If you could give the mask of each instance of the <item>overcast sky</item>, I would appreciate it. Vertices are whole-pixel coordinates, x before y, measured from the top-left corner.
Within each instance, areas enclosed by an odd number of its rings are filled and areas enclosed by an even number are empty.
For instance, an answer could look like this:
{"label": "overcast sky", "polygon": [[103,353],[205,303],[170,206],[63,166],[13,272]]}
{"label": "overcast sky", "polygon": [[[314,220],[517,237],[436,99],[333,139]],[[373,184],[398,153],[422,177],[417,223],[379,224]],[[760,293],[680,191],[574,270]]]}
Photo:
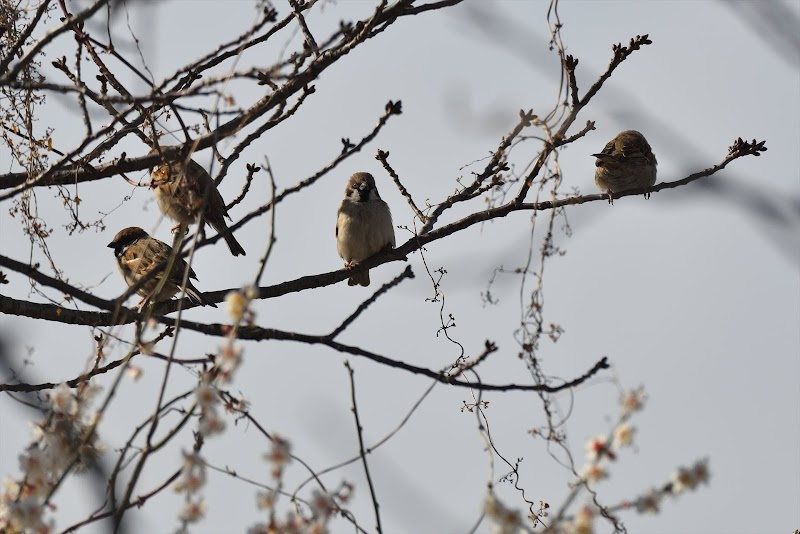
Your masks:
{"label": "overcast sky", "polygon": [[[624,451],[598,489],[600,501],[610,506],[668,480],[674,468],[709,458],[711,485],[664,503],[659,516],[619,515],[631,533],[786,533],[800,527],[800,244],[800,88],[797,2],[564,1],[560,8],[567,52],[579,58],[578,81],[584,91],[608,65],[613,44],[647,32],[654,43],[627,59],[575,123],[596,120],[596,130],[561,152],[565,191],[595,192],[593,154],[621,129],[644,132],[658,158],[658,181],[673,181],[722,161],[735,138],[767,140],[766,154],[739,159],[715,176],[672,191],[568,208],[572,237],[556,236],[567,255],[550,260],[545,277],[545,318],[566,330],[557,344],[544,343],[539,354],[546,373],[570,379],[607,354],[614,368],[559,399],[560,410],[573,410],[566,426],[571,450],[581,467],[585,439],[608,431],[618,412],[618,388],[646,387],[649,397],[645,411],[636,416],[636,449]],[[377,147],[391,152],[391,163],[417,200],[441,201],[515,124],[519,108],[548,112],[557,93],[558,57],[547,49],[546,2],[468,0],[453,8],[401,20],[323,74],[312,96],[294,118],[267,133],[232,168],[220,191],[228,201],[240,191],[245,163],[270,159],[280,189],[307,177],[339,154],[342,136],[357,140],[370,131],[388,100],[403,100],[403,114],[393,118],[378,139],[311,190],[281,203],[277,211],[277,242],[263,285],[340,268],[334,237],[336,210],[350,172],[371,171],[398,225],[412,225],[413,213],[374,157]],[[474,416],[459,411],[469,392],[438,385],[401,432],[369,458],[386,532],[462,533],[479,518],[489,468]],[[252,414],[267,428],[291,439],[296,453],[318,470],[357,454],[344,358],[331,350],[279,342],[243,343],[244,362],[233,387],[252,403]],[[474,356],[489,338],[501,348],[482,368],[481,379],[491,383],[530,382],[513,337],[520,315],[518,278],[500,277],[492,289],[500,304],[484,307],[480,298],[495,268],[523,265],[530,237],[530,213],[517,213],[427,246],[427,265],[448,270],[441,287],[458,326],[449,332]],[[67,235],[54,191],[36,193],[56,235],[50,241],[53,257],[72,282],[108,299],[125,289],[106,245],[123,226],[139,225],[167,242],[171,223],[160,219],[150,192],[114,179],[81,185],[82,215],[90,220],[105,216],[106,231]],[[115,19],[115,39],[130,58],[131,29],[156,80],[248,29],[256,14],[254,1],[186,1],[134,7]],[[435,370],[456,360],[458,348],[437,335],[439,304],[425,302],[434,292],[418,253],[408,259],[417,276],[383,297],[343,335],[341,341]],[[520,469],[527,497],[559,506],[572,478],[527,431],[545,423],[540,401],[527,393],[490,393],[487,414],[496,447],[507,459],[523,458]],[[60,381],[79,375],[95,352],[89,329],[1,316],[0,331],[29,382]],[[327,333],[382,284],[401,272],[406,264],[390,263],[373,270],[370,289],[338,285],[256,303],[258,325],[316,334]],[[430,381],[349,357],[355,369],[361,421],[371,444],[395,428],[429,385]],[[233,259],[221,243],[199,251],[194,266],[203,292],[235,287],[253,280],[269,223],[262,217],[236,234],[249,255]],[[124,382],[100,431],[109,464],[131,429],[152,411],[164,364],[138,357],[143,379]],[[260,520],[253,486],[214,473],[206,489],[207,519],[191,532],[240,531]],[[202,453],[209,461],[267,483],[266,443],[254,429],[230,419],[226,434],[209,440]],[[8,397],[0,397],[0,475],[18,475],[17,457],[29,440],[29,412]],[[167,492],[130,516],[132,531],[165,532],[176,526],[181,496]],[[80,118],[73,101],[51,97],[39,120],[55,129],[54,146],[73,147]],[[64,529],[98,505],[83,498],[89,479],[73,478],[56,499],[56,526]],[[318,35],[370,11],[371,2],[337,0],[307,19]],[[31,250],[6,201],[0,210],[0,236],[3,254],[27,262]],[[374,524],[368,490],[360,464],[327,474],[331,487],[346,478],[357,485],[353,510],[367,528]],[[159,483],[193,441],[188,432],[143,473],[137,494]],[[220,347],[219,339],[183,332],[176,351],[184,357],[199,357]],[[278,58],[279,46],[245,52],[237,68],[269,65]],[[7,272],[11,283],[1,288],[8,296],[39,301],[22,276]],[[235,221],[269,196],[264,180],[254,184],[250,199],[230,213]],[[261,96],[252,85],[231,84],[236,103],[245,107]],[[173,394],[192,387],[194,376],[179,369],[169,385]],[[188,318],[224,322],[224,310],[192,309]],[[501,483],[497,491],[508,505],[524,510],[519,494]],[[133,138],[119,149],[138,156],[148,149]],[[306,476],[296,464],[288,472],[287,487]],[[337,521],[332,532],[352,531],[345,521]],[[405,242],[410,234],[398,228],[397,242]],[[597,532],[610,532],[608,523],[597,522]],[[209,150],[194,159],[207,166]],[[534,155],[516,154],[517,165]],[[226,155],[235,141],[219,148]]]}

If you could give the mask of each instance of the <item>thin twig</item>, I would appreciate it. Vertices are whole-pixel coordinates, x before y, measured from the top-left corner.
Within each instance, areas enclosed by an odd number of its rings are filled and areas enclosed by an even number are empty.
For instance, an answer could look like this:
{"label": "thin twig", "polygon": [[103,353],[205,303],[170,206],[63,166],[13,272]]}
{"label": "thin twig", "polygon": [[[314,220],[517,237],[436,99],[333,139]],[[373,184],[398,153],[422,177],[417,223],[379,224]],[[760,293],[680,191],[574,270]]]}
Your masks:
{"label": "thin twig", "polygon": [[365,310],[382,295],[394,287],[407,278],[414,278],[414,274],[409,265],[403,272],[377,290],[373,295],[366,300],[349,316],[336,328],[329,334],[326,337],[331,340],[335,339],[343,331]]}
{"label": "thin twig", "polygon": [[376,156],[376,159],[381,162],[384,168],[390,175],[401,194],[405,197],[414,212],[422,224],[427,223],[428,217],[418,208],[410,194],[400,181],[399,177],[397,174],[388,162],[389,152],[378,149]]}
{"label": "thin twig", "polygon": [[265,168],[269,177],[270,187],[270,205],[274,205],[270,213],[270,223],[267,246],[264,254],[259,263],[259,268],[255,277],[254,284],[255,288],[259,285],[276,240],[275,234],[276,212],[274,206],[276,191],[276,185],[273,172],[268,158],[265,154],[264,159]]}
{"label": "thin twig", "polygon": [[361,459],[370,492],[372,502],[375,515],[377,532],[382,534],[382,530],[379,510],[380,506],[376,496],[375,489],[369,469],[364,446],[363,435],[363,428],[360,422],[357,405],[355,389],[354,371],[347,360],[344,364],[347,369],[349,374],[351,395],[352,409],[354,415],[359,445],[359,455]]}

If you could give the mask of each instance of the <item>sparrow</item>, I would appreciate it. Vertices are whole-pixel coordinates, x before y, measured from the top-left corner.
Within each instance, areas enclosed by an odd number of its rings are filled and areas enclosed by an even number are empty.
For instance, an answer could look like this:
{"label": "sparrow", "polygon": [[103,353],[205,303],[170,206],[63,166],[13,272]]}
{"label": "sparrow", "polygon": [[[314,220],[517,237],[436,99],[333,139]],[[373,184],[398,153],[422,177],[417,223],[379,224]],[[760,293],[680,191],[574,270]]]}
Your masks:
{"label": "sparrow", "polygon": [[[173,229],[173,231],[181,227],[185,228],[198,221],[202,211],[204,223],[208,223],[223,237],[234,256],[247,254],[232,234],[225,221],[226,216],[230,220],[226,206],[214,182],[205,169],[190,158],[187,162],[179,161],[158,164],[151,170],[151,183],[157,203],[161,212],[178,223]],[[152,149],[150,154],[157,153],[157,149]]]}
{"label": "sparrow", "polygon": [[[600,153],[592,154],[596,158],[596,168],[595,181],[598,187],[609,194],[609,203],[613,204],[612,193],[633,189],[652,187],[656,181],[656,170],[657,162],[650,146],[644,136],[636,130],[625,130],[609,141]],[[644,196],[649,199],[649,192]]]}
{"label": "sparrow", "polygon": [[[388,206],[380,197],[372,175],[365,172],[357,172],[351,176],[345,189],[345,195],[338,210],[336,229],[337,249],[339,254],[345,261],[345,268],[350,269],[354,267],[360,262],[383,250],[389,250],[395,247],[395,238],[390,210]],[[358,285],[365,286],[370,285],[369,270],[354,275],[348,279],[348,286]]]}
{"label": "sparrow", "polygon": [[[173,249],[165,243],[152,237],[139,227],[128,227],[118,232],[114,238],[107,246],[113,249],[118,269],[129,287],[134,285],[143,277],[161,264],[161,269],[166,269]],[[172,267],[158,294],[154,295],[164,276],[163,271],[147,281],[136,291],[143,298],[136,307],[140,312],[148,301],[159,302],[168,300],[181,289],[184,273],[188,266],[182,258],[175,257]],[[191,281],[187,281],[185,292],[190,301],[202,305],[217,306],[206,300],[200,292],[192,285]],[[193,270],[189,268],[189,279],[198,279]]]}

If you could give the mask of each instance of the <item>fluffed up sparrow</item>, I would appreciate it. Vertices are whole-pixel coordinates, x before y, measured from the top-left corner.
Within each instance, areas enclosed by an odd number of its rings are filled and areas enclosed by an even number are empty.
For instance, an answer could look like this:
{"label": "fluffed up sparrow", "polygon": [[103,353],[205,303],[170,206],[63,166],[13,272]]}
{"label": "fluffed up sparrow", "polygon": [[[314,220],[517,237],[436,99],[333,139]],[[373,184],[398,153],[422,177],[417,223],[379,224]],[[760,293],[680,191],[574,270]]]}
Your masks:
{"label": "fluffed up sparrow", "polygon": [[[165,215],[178,223],[175,228],[183,227],[184,231],[187,226],[197,222],[202,211],[204,223],[210,224],[223,237],[234,256],[245,255],[245,251],[230,231],[225,221],[226,216],[230,220],[226,206],[214,182],[205,169],[190,158],[184,165],[184,161],[175,161],[157,164],[151,172],[151,183],[159,209]],[[150,154],[156,153],[158,149],[152,149]]]}
{"label": "fluffed up sparrow", "polygon": [[[610,141],[606,145],[601,152],[591,155],[597,158],[595,180],[597,186],[609,194],[609,203],[613,203],[612,193],[633,189],[652,187],[656,181],[656,171],[657,161],[645,137],[637,131],[628,130],[620,133]],[[647,192],[646,198],[650,196]]]}
{"label": "fluffed up sparrow", "polygon": [[[118,232],[112,241],[107,246],[114,249],[118,269],[130,288],[155,268],[162,264],[161,269],[166,269],[173,248],[165,243],[152,237],[139,227],[128,227]],[[176,256],[171,269],[158,294],[154,295],[164,277],[163,272],[156,275],[142,285],[136,292],[143,297],[136,307],[141,311],[147,302],[159,302],[168,300],[180,290],[187,263],[181,258]],[[187,281],[185,291],[190,301],[203,305],[217,306],[205,299],[201,293],[192,285],[191,281]],[[189,279],[198,279],[193,270],[189,268]]]}
{"label": "fluffed up sparrow", "polygon": [[[337,248],[339,255],[346,261],[345,268],[352,268],[360,262],[381,251],[394,248],[395,238],[390,210],[388,206],[380,197],[372,175],[365,172],[357,172],[350,177],[345,190],[345,196],[339,208],[336,227]],[[348,279],[348,285],[359,285],[366,286],[370,285],[369,270],[354,275]]]}

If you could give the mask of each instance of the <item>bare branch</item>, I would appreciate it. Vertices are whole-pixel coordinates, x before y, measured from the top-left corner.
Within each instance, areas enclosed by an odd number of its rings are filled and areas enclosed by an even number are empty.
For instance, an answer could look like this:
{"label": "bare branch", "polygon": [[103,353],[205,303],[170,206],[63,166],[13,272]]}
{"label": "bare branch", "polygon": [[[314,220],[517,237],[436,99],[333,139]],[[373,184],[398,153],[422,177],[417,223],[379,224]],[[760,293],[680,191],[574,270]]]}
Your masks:
{"label": "bare branch", "polygon": [[376,156],[376,159],[381,162],[384,168],[390,175],[401,194],[406,198],[410,206],[420,221],[423,223],[427,222],[427,216],[418,208],[410,194],[400,181],[399,177],[397,174],[388,162],[389,152],[378,149]]}
{"label": "bare branch", "polygon": [[329,334],[326,337],[332,340],[336,338],[341,333],[373,303],[381,296],[407,278],[415,278],[410,266],[407,266],[403,272],[392,280],[379,288],[371,297],[366,300],[349,316],[335,329]]}
{"label": "bare branch", "polygon": [[359,446],[359,453],[365,473],[375,514],[376,524],[376,529],[379,534],[383,532],[381,525],[379,510],[380,506],[375,493],[375,489],[369,469],[364,445],[363,434],[363,428],[360,422],[356,398],[355,388],[354,371],[349,362],[345,361],[345,366],[349,374],[352,406],[352,411],[354,415]]}

